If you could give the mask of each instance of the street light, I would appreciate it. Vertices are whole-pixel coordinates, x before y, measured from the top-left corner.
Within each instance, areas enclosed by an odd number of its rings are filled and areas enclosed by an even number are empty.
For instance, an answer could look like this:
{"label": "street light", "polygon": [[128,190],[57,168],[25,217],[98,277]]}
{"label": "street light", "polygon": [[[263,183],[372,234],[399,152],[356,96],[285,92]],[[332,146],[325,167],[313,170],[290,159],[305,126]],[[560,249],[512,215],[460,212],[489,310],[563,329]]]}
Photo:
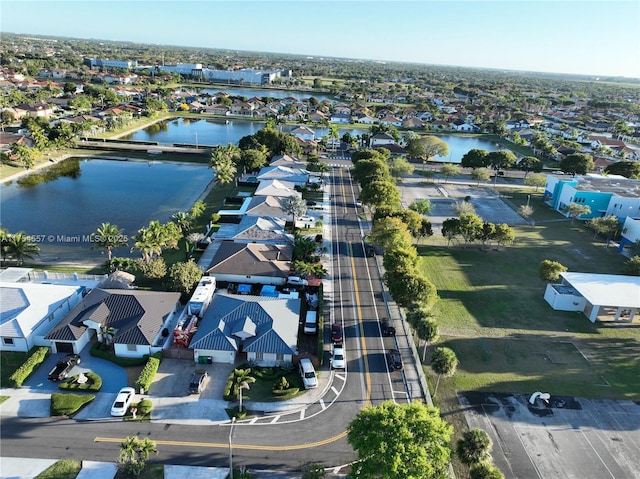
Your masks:
{"label": "street light", "polygon": [[233,479],[233,464],[232,453],[233,455],[232,448],[232,438],[233,430],[236,418],[235,416],[231,418],[231,424],[230,431],[228,439],[229,445],[229,467],[230,471],[229,476],[232,479]]}
{"label": "street light", "polygon": [[242,402],[243,398],[242,391],[244,389],[249,390],[250,388],[249,383],[248,385],[247,381],[243,381],[238,385],[239,391],[239,411],[241,414],[242,410]]}

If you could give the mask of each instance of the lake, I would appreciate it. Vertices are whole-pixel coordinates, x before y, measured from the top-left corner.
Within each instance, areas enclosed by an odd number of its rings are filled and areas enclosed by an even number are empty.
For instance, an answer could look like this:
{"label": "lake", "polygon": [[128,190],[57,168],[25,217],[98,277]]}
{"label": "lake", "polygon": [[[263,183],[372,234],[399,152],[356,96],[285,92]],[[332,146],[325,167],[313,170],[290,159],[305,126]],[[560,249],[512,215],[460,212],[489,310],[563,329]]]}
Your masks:
{"label": "lake", "polygon": [[247,98],[258,97],[268,97],[278,99],[289,98],[287,97],[295,98],[300,100],[312,97],[316,98],[320,102],[325,100],[336,101],[336,98],[323,93],[318,93],[311,91],[306,92],[270,89],[261,89],[225,88],[221,86],[218,88],[183,88],[182,91],[186,92],[193,91],[213,96],[217,93],[222,92],[227,93],[233,96],[242,96]]}
{"label": "lake", "polygon": [[[76,160],[79,164],[79,173],[72,176],[63,176],[28,187],[20,186],[17,181],[2,185],[2,226],[12,233],[23,231],[33,236],[41,248],[41,253],[37,260],[47,262],[75,262],[90,258],[94,260],[106,259],[102,251],[91,250],[92,245],[87,236],[94,232],[101,223],[106,222],[118,225],[129,238],[136,234],[138,229],[147,225],[151,220],[168,221],[173,213],[188,210],[213,179],[212,171],[205,166],[189,164],[89,159]],[[133,243],[130,239],[128,246],[113,251],[115,256],[139,257],[139,252],[129,253]]]}
{"label": "lake", "polygon": [[[205,146],[225,145],[229,143],[237,144],[242,137],[254,134],[264,127],[264,123],[242,120],[176,118],[171,120],[164,120],[145,128],[123,137],[122,139],[138,141],[153,141],[169,145],[180,143]],[[489,152],[505,148],[496,143],[481,137],[471,136],[435,135],[439,137],[449,145],[450,154],[445,157],[435,157],[433,161],[460,163],[463,156],[472,149],[483,149]],[[339,128],[340,137],[347,132],[354,136],[369,132],[370,129]],[[309,126],[316,134],[316,138],[319,139],[328,134],[328,128]],[[283,125],[282,130],[286,132],[297,127],[292,125]]]}

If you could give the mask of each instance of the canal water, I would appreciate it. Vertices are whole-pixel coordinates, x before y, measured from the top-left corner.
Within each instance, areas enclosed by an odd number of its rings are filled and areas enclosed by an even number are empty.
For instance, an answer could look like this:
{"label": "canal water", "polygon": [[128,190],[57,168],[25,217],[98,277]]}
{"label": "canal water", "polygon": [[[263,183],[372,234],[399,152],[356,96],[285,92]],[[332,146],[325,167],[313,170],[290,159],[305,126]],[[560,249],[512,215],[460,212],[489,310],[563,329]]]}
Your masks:
{"label": "canal water", "polygon": [[168,221],[175,212],[188,210],[213,179],[212,171],[205,166],[188,164],[157,162],[123,161],[94,159],[86,160],[69,159],[64,161],[79,163],[72,173],[50,178],[38,183],[24,179],[2,184],[2,226],[12,233],[24,230],[41,247],[41,254],[34,259],[44,262],[81,262],[88,259],[93,263],[106,258],[103,251],[92,249],[93,244],[90,236],[102,222],[118,225],[129,239],[129,246],[114,250],[114,256],[140,257],[140,252],[129,252],[134,243],[131,239],[140,227],[147,226],[151,220]]}

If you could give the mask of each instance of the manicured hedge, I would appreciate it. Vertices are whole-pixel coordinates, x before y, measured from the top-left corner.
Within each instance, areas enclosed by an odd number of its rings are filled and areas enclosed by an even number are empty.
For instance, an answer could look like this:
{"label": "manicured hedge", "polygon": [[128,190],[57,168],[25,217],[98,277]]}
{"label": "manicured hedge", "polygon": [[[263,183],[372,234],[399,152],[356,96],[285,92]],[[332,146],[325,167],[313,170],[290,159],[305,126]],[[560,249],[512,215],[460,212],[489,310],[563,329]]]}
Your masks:
{"label": "manicured hedge", "polygon": [[135,387],[137,391],[143,390],[145,394],[148,392],[157,371],[159,367],[162,357],[162,352],[160,351],[148,358],[148,359],[135,384]]}
{"label": "manicured hedge", "polygon": [[68,416],[78,412],[81,408],[95,399],[95,395],[86,395],[54,393],[51,396],[51,404],[50,411],[52,416]]}
{"label": "manicured hedge", "polygon": [[25,380],[40,366],[47,356],[49,352],[49,347],[37,347],[27,359],[9,378],[11,385],[15,388],[21,387]]}
{"label": "manicured hedge", "polygon": [[145,416],[143,415],[149,414],[152,408],[152,404],[151,400],[147,399],[142,399],[137,405],[138,412],[139,414]]}
{"label": "manicured hedge", "polygon": [[92,372],[88,372],[83,374],[88,378],[86,382],[80,385],[77,381],[79,375],[76,375],[58,384],[59,389],[63,390],[84,391],[89,391],[96,392],[100,391],[102,384],[102,380],[100,376]]}

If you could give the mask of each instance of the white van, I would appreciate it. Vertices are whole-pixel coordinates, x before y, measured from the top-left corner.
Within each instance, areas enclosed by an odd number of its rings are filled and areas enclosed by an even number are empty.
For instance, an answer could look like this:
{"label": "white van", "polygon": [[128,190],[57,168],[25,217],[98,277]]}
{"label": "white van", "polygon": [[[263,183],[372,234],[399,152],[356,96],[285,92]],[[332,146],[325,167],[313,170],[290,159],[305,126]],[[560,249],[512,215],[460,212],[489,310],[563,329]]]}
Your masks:
{"label": "white van", "polygon": [[301,358],[299,365],[299,370],[305,389],[310,389],[318,387],[318,382],[314,367],[310,359],[308,358]]}
{"label": "white van", "polygon": [[317,334],[317,311],[307,311],[304,324],[304,334]]}

